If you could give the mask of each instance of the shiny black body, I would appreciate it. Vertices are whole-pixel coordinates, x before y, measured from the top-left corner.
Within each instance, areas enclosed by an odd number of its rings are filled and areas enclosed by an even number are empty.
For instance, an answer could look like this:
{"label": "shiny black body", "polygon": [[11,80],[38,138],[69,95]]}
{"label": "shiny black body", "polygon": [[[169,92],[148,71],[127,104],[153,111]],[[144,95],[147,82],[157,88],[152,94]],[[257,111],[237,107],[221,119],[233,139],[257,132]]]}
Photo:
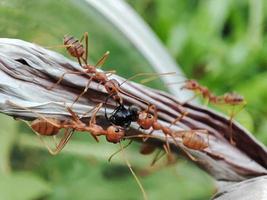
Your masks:
{"label": "shiny black body", "polygon": [[128,128],[130,126],[131,122],[137,121],[138,117],[138,113],[140,109],[138,107],[132,106],[130,106],[127,110],[123,105],[119,105],[112,113],[108,118],[107,113],[105,113],[106,119],[111,123],[115,125],[120,126],[124,128]]}

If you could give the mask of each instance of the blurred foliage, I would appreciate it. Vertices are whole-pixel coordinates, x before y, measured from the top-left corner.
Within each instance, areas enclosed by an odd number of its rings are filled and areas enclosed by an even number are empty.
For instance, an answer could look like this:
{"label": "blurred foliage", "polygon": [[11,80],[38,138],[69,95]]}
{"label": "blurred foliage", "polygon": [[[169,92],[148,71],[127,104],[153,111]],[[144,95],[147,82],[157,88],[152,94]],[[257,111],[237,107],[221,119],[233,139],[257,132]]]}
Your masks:
{"label": "blurred foliage", "polygon": [[[175,58],[189,78],[196,79],[208,87],[217,94],[220,94],[231,91],[235,91],[244,96],[248,103],[245,110],[239,113],[237,117],[241,124],[247,127],[267,144],[266,136],[267,110],[266,104],[267,96],[265,92],[267,88],[267,44],[267,4],[262,0],[239,0],[235,1],[225,0],[191,0],[185,1],[167,0],[163,1],[159,0],[127,0],[143,17],[166,45],[169,51]],[[226,110],[219,107],[218,109]]]}
{"label": "blurred foliage", "polygon": [[[196,79],[218,94],[230,91],[235,91],[245,96],[248,102],[246,109],[238,114],[237,119],[267,145],[267,109],[266,105],[267,97],[267,44],[266,24],[267,16],[267,7],[262,0],[163,0],[127,0],[147,22],[160,38],[188,76]],[[77,135],[67,148],[59,156],[51,157],[35,139],[33,134],[24,126],[8,117],[1,115],[0,152],[0,199],[111,199],[141,199],[141,194],[129,171],[125,166],[124,161],[118,156],[110,165],[107,161],[108,156],[116,149],[113,145],[102,142],[98,145],[100,149],[95,148],[93,140],[86,135]],[[81,1],[67,0],[39,0],[0,0],[0,36],[18,38],[37,43],[43,46],[51,46],[53,50],[65,53],[64,49],[52,47],[62,43],[62,35],[69,34],[80,37],[84,31],[89,31],[89,51],[91,60],[96,61],[107,50],[111,51],[111,57],[103,68],[108,69],[114,69],[121,75],[127,77],[142,71],[151,72],[150,66],[135,49],[131,43],[106,20]],[[208,199],[213,191],[212,181],[209,176],[197,168],[179,159],[178,164],[155,172],[141,178],[150,199]],[[139,146],[135,144],[126,151],[135,169],[140,176],[153,157],[144,157],[137,154]],[[158,83],[153,82],[153,87],[161,87]],[[68,149],[73,143],[78,144],[73,148]],[[226,112],[230,110],[218,107]],[[158,165],[164,164],[163,160]]]}

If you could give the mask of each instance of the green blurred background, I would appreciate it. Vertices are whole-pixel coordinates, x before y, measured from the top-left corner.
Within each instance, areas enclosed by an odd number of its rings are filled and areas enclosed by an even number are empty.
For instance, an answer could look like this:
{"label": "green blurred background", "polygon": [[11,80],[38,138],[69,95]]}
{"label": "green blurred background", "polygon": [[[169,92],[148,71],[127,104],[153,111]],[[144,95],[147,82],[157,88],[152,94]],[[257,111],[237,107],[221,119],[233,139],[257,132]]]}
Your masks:
{"label": "green blurred background", "polygon": [[[128,0],[129,4],[138,12],[156,33],[188,77],[195,78],[218,94],[230,91],[235,91],[245,96],[248,103],[245,110],[238,114],[237,119],[254,134],[258,139],[267,145],[267,109],[266,105],[267,97],[267,26],[267,8],[263,0],[164,0]],[[26,125],[1,114],[0,147],[0,199],[80,199],[97,199],[101,200],[112,199],[141,199],[142,197],[137,185],[119,154],[112,162],[108,163],[107,159],[119,146],[108,144],[102,140],[98,145],[87,135],[77,134],[60,155],[54,157],[49,154]],[[124,36],[98,13],[80,1],[68,0],[0,0],[0,37],[18,38],[39,44],[43,46],[54,46],[62,43],[62,37],[66,34],[74,35],[79,38],[85,31],[89,31],[89,50],[91,62],[95,62],[108,49],[112,54],[103,69],[115,69],[120,76],[128,77],[144,70],[148,72],[153,70],[142,56]],[[149,168],[152,156],[143,156],[138,153],[139,145],[135,144],[126,150],[127,155],[139,176],[150,199],[170,199],[195,200],[208,199],[215,191],[215,187],[211,177],[193,165],[180,158],[176,164],[156,171],[156,168],[164,164],[164,160],[156,164],[155,169]],[[148,85],[157,88],[161,88],[159,83],[153,82]],[[63,48],[53,48],[53,50],[66,54]],[[222,112],[226,109],[218,107]]]}

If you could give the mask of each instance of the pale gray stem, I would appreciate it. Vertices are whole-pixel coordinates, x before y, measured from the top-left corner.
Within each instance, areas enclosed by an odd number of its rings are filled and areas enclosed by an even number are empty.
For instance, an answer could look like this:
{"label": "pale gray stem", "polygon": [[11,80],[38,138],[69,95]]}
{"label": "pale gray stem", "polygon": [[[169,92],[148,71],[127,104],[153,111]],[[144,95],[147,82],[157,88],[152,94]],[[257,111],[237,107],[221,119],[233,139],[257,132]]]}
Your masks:
{"label": "pale gray stem", "polygon": [[[39,117],[37,113],[47,116],[55,116],[62,119],[71,117],[66,109],[66,105],[70,106],[75,98],[83,91],[89,79],[88,75],[69,74],[65,76],[61,84],[50,90],[47,89],[56,82],[63,73],[71,70],[82,71],[78,64],[68,59],[57,53],[45,49],[39,46],[24,41],[13,39],[0,39],[0,111],[8,115],[29,120]],[[232,128],[233,135],[236,145],[230,144],[229,139],[230,134],[229,119],[216,112],[209,109],[187,103],[184,107],[189,114],[170,129],[175,130],[206,129],[209,133],[209,147],[202,151],[196,151],[185,149],[197,158],[196,164],[205,170],[217,180],[234,181],[240,181],[249,178],[267,174],[267,155],[266,148],[259,142],[246,130],[234,121]],[[120,87],[125,91],[123,98],[125,105],[137,105],[144,109],[147,107],[143,100],[155,105],[158,110],[158,118],[160,123],[168,125],[178,117],[181,116],[183,110],[180,103],[175,97],[163,92],[149,88],[133,82],[127,82]],[[103,86],[93,81],[88,90],[77,102],[73,107],[74,111],[80,116],[100,102],[104,102],[108,96]],[[165,139],[164,134],[159,131],[154,131],[152,135],[160,138],[148,141],[153,142],[161,147]],[[101,126],[108,123],[104,117],[104,108],[98,113]],[[107,104],[109,113],[117,106],[110,98]],[[134,122],[127,134],[136,134],[138,127]],[[175,147],[173,139],[168,137],[168,142],[172,145],[174,152],[179,153],[181,152],[179,148]],[[116,75],[111,76],[121,83],[124,79]],[[12,103],[25,107],[34,111],[34,112],[29,111],[14,105]],[[199,133],[201,137],[207,138],[207,134]],[[176,139],[181,147],[181,139]],[[141,97],[142,101],[134,97]],[[90,117],[90,113],[85,118]],[[147,132],[140,130],[146,134]]]}

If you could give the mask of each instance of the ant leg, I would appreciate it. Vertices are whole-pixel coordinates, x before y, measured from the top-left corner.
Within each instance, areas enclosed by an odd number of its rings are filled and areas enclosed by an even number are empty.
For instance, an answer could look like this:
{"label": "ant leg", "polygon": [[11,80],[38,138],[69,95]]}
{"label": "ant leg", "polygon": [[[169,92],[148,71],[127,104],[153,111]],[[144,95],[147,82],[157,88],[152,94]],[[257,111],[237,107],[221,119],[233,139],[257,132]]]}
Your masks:
{"label": "ant leg", "polygon": [[167,161],[168,159],[167,165],[173,162],[173,156],[171,152],[167,152],[167,149],[166,145],[163,145],[163,147],[165,151],[167,154]]}
{"label": "ant leg", "polygon": [[89,122],[89,126],[93,125],[91,124],[96,124],[96,115],[97,113],[103,105],[103,103],[99,103],[95,108],[94,112],[92,113],[91,118]]}
{"label": "ant leg", "polygon": [[71,106],[71,107],[78,101],[80,97],[84,95],[87,91],[93,78],[93,76],[92,76],[87,83],[87,84],[82,93],[77,96]]}
{"label": "ant leg", "polygon": [[70,71],[66,71],[68,72],[64,72],[61,76],[58,81],[51,86],[46,89],[51,90],[57,85],[61,82],[66,74],[84,74],[84,72],[80,72]]}
{"label": "ant leg", "polygon": [[208,98],[207,97],[204,101],[204,106],[207,107],[208,107],[209,103],[210,103],[210,99]]}
{"label": "ant leg", "polygon": [[118,149],[118,150],[111,154],[109,158],[108,157],[108,162],[111,162],[111,159],[117,154],[123,150],[121,149],[124,149],[128,147],[132,142],[134,140],[130,140],[129,143],[124,146],[123,147],[123,148]]}
{"label": "ant leg", "polygon": [[[42,139],[40,134],[31,128],[31,126],[29,122],[24,120],[21,120],[26,123],[32,131],[36,134],[43,144],[44,144],[44,141]],[[46,146],[46,145],[45,144],[45,146]]]}
{"label": "ant leg", "polygon": [[235,145],[235,141],[233,139],[233,134],[232,123],[233,125],[234,111],[235,107],[234,104],[230,115],[230,122],[229,126],[230,130],[230,143],[233,145]]}
{"label": "ant leg", "polygon": [[67,107],[68,112],[70,113],[72,117],[75,122],[80,122],[80,118],[78,116],[71,108],[72,107]]}
{"label": "ant leg", "polygon": [[85,52],[85,57],[82,57],[82,58],[86,65],[87,65],[88,53],[88,32],[85,32],[81,38],[80,41],[80,42],[84,41],[82,40],[85,39],[85,49],[86,47]]}
{"label": "ant leg", "polygon": [[64,135],[61,139],[58,145],[57,145],[55,150],[53,150],[49,148],[48,150],[52,155],[56,155],[62,151],[62,150],[68,142],[72,136],[74,132],[74,129],[68,129],[70,128],[66,129],[65,128]]}
{"label": "ant leg", "polygon": [[177,117],[170,125],[169,128],[172,128],[170,127],[176,124],[176,123],[180,121],[187,115],[188,115],[188,111],[187,113],[186,111],[182,113],[181,116]]}
{"label": "ant leg", "polygon": [[[73,120],[77,123],[82,123],[80,119],[76,113],[74,113],[74,111],[69,107],[67,107],[67,108],[69,112],[72,116]],[[96,135],[93,135],[91,132],[92,137],[98,142],[99,142],[99,141]],[[92,111],[92,110],[93,109],[89,110]]]}
{"label": "ant leg", "polygon": [[[56,148],[55,150],[51,149],[51,148],[43,138],[44,137],[37,132],[33,130],[33,131],[38,137],[42,144],[44,145],[51,155],[57,155],[62,150],[69,140],[73,134],[74,132],[74,130],[70,130],[72,131],[70,132],[67,131],[71,129],[65,129],[64,135],[61,140],[59,144],[56,144]],[[27,121],[26,123],[30,128],[30,125]]]}
{"label": "ant leg", "polygon": [[75,56],[77,59],[79,64],[83,69],[83,66],[81,60],[81,59],[78,53],[77,48],[74,48],[74,49],[76,56]]}
{"label": "ant leg", "polygon": [[97,62],[95,66],[98,67],[102,67],[103,64],[104,66],[104,64],[108,58],[110,53],[108,50],[106,53],[105,51],[105,53]]}
{"label": "ant leg", "polygon": [[177,73],[175,72],[159,73],[154,73],[146,72],[142,72],[144,73],[140,73],[136,74],[129,78],[123,81],[120,85],[124,84],[126,82],[136,78],[136,77],[145,76],[152,76],[157,77],[165,75],[173,75]]}
{"label": "ant leg", "polygon": [[171,152],[170,145],[168,139],[167,134],[165,134],[165,138],[166,142],[167,153],[170,153]]}
{"label": "ant leg", "polygon": [[237,105],[233,105],[233,106],[230,116],[230,126],[229,124],[230,130],[230,141],[232,145],[235,145],[236,143],[233,139],[233,126],[232,128],[233,124],[233,120],[236,115],[243,110],[246,104],[245,102],[244,104],[242,104],[240,109],[239,110],[235,112],[235,106]]}
{"label": "ant leg", "polygon": [[150,137],[155,130],[153,129],[147,134],[146,135],[142,140],[144,142],[146,142]]}
{"label": "ant leg", "polygon": [[189,158],[195,162],[196,162],[199,160],[196,158],[183,147],[181,145],[180,147],[183,151]]}
{"label": "ant leg", "polygon": [[155,163],[159,161],[165,154],[166,153],[164,152],[168,153],[165,148],[165,145],[163,145],[165,151],[164,150],[163,154],[160,154],[161,152],[160,148],[154,157],[150,165],[151,167],[155,165]]}
{"label": "ant leg", "polygon": [[120,141],[119,143],[121,148],[122,156],[128,167],[135,179],[139,187],[142,192],[144,200],[148,200],[147,194],[146,193],[140,181],[135,173],[132,168],[131,165],[126,156],[122,145]]}
{"label": "ant leg", "polygon": [[171,133],[170,135],[172,138],[174,142],[177,147],[181,147],[179,148],[182,149],[187,156],[192,160],[194,161],[198,161],[195,157],[188,152],[185,148],[180,145],[179,146],[175,138]]}

